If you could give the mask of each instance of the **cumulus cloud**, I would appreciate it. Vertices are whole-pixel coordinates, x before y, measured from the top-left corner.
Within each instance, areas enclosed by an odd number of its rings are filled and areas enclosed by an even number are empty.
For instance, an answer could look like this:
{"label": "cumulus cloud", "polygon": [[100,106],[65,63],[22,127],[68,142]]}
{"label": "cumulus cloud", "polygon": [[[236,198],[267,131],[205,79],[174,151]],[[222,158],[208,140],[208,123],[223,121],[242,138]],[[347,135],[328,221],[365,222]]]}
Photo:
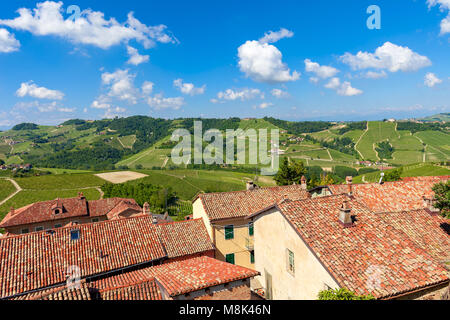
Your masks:
{"label": "cumulus cloud", "polygon": [[282,54],[279,49],[268,43],[273,43],[283,38],[292,37],[293,33],[285,29],[282,29],[278,32],[270,32],[265,34],[265,36],[258,41],[248,41],[246,42],[238,48],[239,68],[246,76],[257,82],[274,83],[281,83],[298,80],[301,74],[296,71],[291,72],[287,65],[282,60]]}
{"label": "cumulus cloud", "polygon": [[149,95],[153,92],[154,84],[154,83],[149,81],[145,81],[142,86],[142,93],[147,96]]}
{"label": "cumulus cloud", "polygon": [[256,106],[254,106],[254,109],[265,109],[274,105],[271,103],[264,102]]}
{"label": "cumulus cloud", "polygon": [[120,24],[115,18],[105,19],[104,13],[88,9],[81,12],[81,16],[74,20],[64,19],[63,2],[46,1],[38,4],[33,10],[26,8],[21,8],[17,11],[19,16],[13,19],[4,19],[0,20],[0,25],[5,25],[17,30],[27,31],[38,36],[54,36],[69,40],[74,43],[79,44],[91,45],[106,49],[119,44],[134,40],[142,44],[147,49],[155,45],[156,42],[167,43],[173,43],[177,42],[176,38],[169,34],[165,25],[149,26],[143,24],[135,18],[133,12],[128,13],[126,22]]}
{"label": "cumulus cloud", "polygon": [[260,43],[274,43],[284,38],[290,38],[294,36],[294,33],[284,28],[281,28],[280,30],[276,32],[270,31],[267,33],[265,33],[264,37],[260,39],[259,40]]}
{"label": "cumulus cloud", "polygon": [[106,72],[102,74],[102,84],[106,85],[108,91],[107,95],[112,98],[116,98],[120,100],[125,101],[131,104],[136,104],[138,97],[138,90],[134,86],[135,74],[130,74],[128,69],[123,70],[119,69],[112,73]]}
{"label": "cumulus cloud", "polygon": [[148,56],[150,55],[140,55],[137,49],[130,46],[127,46],[127,52],[130,58],[129,59],[127,62],[129,64],[135,65],[136,66],[140,64],[148,62],[150,57]]}
{"label": "cumulus cloud", "polygon": [[183,106],[185,102],[183,97],[165,98],[164,98],[162,94],[158,94],[156,95],[148,98],[147,102],[149,106],[157,110],[164,109],[171,109],[178,110]]}
{"label": "cumulus cloud", "polygon": [[271,92],[271,93],[274,97],[281,98],[288,97],[289,95],[289,93],[280,89],[273,89]]}
{"label": "cumulus cloud", "polygon": [[322,79],[324,79],[332,77],[336,75],[336,74],[340,71],[335,68],[328,66],[322,66],[319,64],[315,62],[313,62],[309,59],[305,59],[304,61],[305,65],[305,71],[315,73],[316,76]]}
{"label": "cumulus cloud", "polygon": [[11,34],[8,30],[1,28],[0,29],[0,52],[3,53],[8,53],[16,51],[18,51],[20,47],[20,43],[17,39],[16,41],[14,34]]}
{"label": "cumulus cloud", "polygon": [[173,85],[176,87],[184,94],[193,96],[196,95],[204,94],[204,93],[206,89],[206,84],[201,87],[197,88],[194,84],[190,83],[185,83],[184,84],[183,79],[178,79],[174,80]]}
{"label": "cumulus cloud", "polygon": [[354,96],[359,95],[363,93],[363,91],[352,87],[350,82],[346,81],[342,83],[341,82],[339,78],[335,77],[334,76],[325,86],[325,88],[331,89],[336,91],[338,95],[345,96]]}
{"label": "cumulus cloud", "polygon": [[420,69],[431,65],[431,61],[426,56],[422,56],[406,47],[399,46],[389,42],[386,42],[380,47],[376,49],[375,53],[363,52],[361,51],[354,55],[347,53],[340,57],[341,61],[349,65],[354,70],[358,70],[371,68],[376,69],[385,69],[391,72],[396,72],[401,71],[405,72],[410,71],[416,71]]}
{"label": "cumulus cloud", "polygon": [[32,81],[30,81],[26,83],[22,83],[20,88],[16,91],[16,95],[19,97],[23,97],[28,96],[35,98],[41,99],[56,100],[61,100],[64,98],[64,94],[60,91],[56,90],[51,90],[44,87],[39,87]]}
{"label": "cumulus cloud", "polygon": [[425,75],[424,84],[428,87],[433,87],[437,84],[443,83],[442,82],[442,80],[438,78],[435,74],[430,72]]}
{"label": "cumulus cloud", "polygon": [[380,72],[372,71],[368,71],[361,76],[368,79],[375,79],[386,78],[387,76],[386,72],[383,70]]}
{"label": "cumulus cloud", "polygon": [[441,29],[440,33],[443,35],[449,33],[450,33],[450,0],[427,0],[427,1],[429,8],[436,6],[439,6],[440,10],[443,11],[449,11],[449,12],[446,18],[442,20],[440,25]]}
{"label": "cumulus cloud", "polygon": [[246,88],[244,89],[237,90],[229,89],[225,90],[218,93],[217,96],[218,99],[214,99],[210,100],[214,103],[218,103],[221,100],[233,101],[238,100],[244,101],[253,99],[258,97],[262,99],[264,99],[264,93],[263,93],[258,89],[250,89]]}

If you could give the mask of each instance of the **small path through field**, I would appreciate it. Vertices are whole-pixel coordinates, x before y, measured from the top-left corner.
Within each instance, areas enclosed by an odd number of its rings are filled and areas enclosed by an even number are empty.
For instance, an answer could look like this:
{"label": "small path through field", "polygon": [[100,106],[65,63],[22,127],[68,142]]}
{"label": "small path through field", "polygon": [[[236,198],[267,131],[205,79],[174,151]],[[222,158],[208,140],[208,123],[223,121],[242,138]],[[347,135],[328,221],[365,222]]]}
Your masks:
{"label": "small path through field", "polygon": [[425,144],[423,140],[416,136],[411,133],[411,135],[420,141],[424,147],[423,157],[423,161],[425,164],[426,160],[427,149],[428,145],[426,144]]}
{"label": "small path through field", "polygon": [[16,189],[16,191],[5,199],[0,202],[0,206],[2,205],[18,194],[20,192],[23,190],[15,180],[8,178],[4,179],[7,180],[11,182],[14,186]]}
{"label": "small path through field", "polygon": [[153,149],[151,149],[144,153],[140,156],[127,164],[129,166],[133,164],[139,160],[143,158],[149,154],[153,151],[155,150]]}
{"label": "small path through field", "polygon": [[95,188],[100,194],[100,199],[103,199],[104,197],[104,193],[100,187],[95,187]]}
{"label": "small path through field", "polygon": [[127,147],[126,147],[120,139],[120,137],[117,137],[117,139],[124,149],[125,148],[129,148]]}
{"label": "small path through field", "polygon": [[357,148],[358,145],[364,136],[369,130],[369,122],[367,122],[367,127],[363,134],[360,137],[356,143],[354,149],[358,152],[362,159],[364,159],[364,156],[363,155]]}
{"label": "small path through field", "polygon": [[330,149],[326,149],[330,158],[331,162],[332,161],[334,160],[329,150]]}
{"label": "small path through field", "polygon": [[163,164],[162,168],[165,168],[169,160],[169,156],[168,158],[167,156]]}

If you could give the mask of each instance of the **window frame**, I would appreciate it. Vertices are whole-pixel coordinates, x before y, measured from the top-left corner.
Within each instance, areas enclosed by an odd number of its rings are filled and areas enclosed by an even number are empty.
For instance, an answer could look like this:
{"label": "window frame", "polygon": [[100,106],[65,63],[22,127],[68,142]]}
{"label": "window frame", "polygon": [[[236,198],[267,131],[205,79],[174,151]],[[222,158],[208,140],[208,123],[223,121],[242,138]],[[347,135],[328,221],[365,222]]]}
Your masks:
{"label": "window frame", "polygon": [[36,227],[35,228],[35,232],[39,232],[44,231],[44,227],[42,226],[38,226]]}
{"label": "window frame", "polygon": [[254,236],[254,222],[252,221],[248,223],[248,232],[249,236]]}
{"label": "window frame", "polygon": [[288,249],[286,249],[286,268],[288,272],[289,273],[293,276],[295,276],[295,253],[292,251]]}
{"label": "window frame", "polygon": [[[234,238],[234,225],[226,225],[224,228],[224,234],[225,240],[233,240]],[[227,228],[231,228],[231,232],[230,234],[230,231],[227,231]],[[229,235],[231,234],[231,236]]]}
{"label": "window frame", "polygon": [[99,218],[92,218],[91,221],[92,223],[96,223],[100,221]]}
{"label": "window frame", "polygon": [[21,229],[21,234],[26,234],[30,233],[29,228],[23,228],[25,229]]}
{"label": "window frame", "polygon": [[250,262],[251,264],[255,264],[255,252],[256,251],[252,250],[250,252]]}
{"label": "window frame", "polygon": [[57,229],[62,228],[62,224],[58,224],[54,225],[54,228]]}
{"label": "window frame", "polygon": [[[228,263],[235,265],[235,253],[229,253],[231,254],[226,254],[225,257],[225,261]],[[232,256],[232,262],[230,261],[228,261],[230,256],[231,258]]]}

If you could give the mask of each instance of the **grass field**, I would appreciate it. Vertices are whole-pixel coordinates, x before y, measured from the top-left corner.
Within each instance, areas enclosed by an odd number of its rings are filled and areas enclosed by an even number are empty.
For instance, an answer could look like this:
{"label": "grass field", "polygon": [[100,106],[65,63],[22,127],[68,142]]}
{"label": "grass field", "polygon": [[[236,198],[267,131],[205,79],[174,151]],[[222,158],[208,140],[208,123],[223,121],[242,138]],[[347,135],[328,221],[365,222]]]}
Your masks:
{"label": "grass field", "polygon": [[[442,167],[430,164],[419,163],[421,164],[409,165],[403,167],[403,172],[402,177],[430,176],[435,176],[450,175],[450,170]],[[379,181],[380,177],[380,171],[374,172],[359,176],[358,176],[353,179],[354,183],[363,183],[363,176],[366,182],[375,182]]]}
{"label": "grass field", "polygon": [[16,189],[10,181],[2,179],[0,179],[0,201],[1,201],[9,196],[14,192],[16,191]]}
{"label": "grass field", "polygon": [[359,142],[356,147],[358,151],[362,154],[364,159],[373,160],[379,160],[378,156],[374,149],[375,144],[383,141],[390,140],[388,141],[399,139],[399,134],[396,132],[394,123],[384,122],[369,122],[368,131],[364,134]]}
{"label": "grass field", "polygon": [[91,174],[62,174],[60,175],[50,175],[34,177],[20,178],[15,178],[15,180],[23,189],[34,190],[63,190],[84,188],[91,187],[102,186],[105,182],[104,180]]}

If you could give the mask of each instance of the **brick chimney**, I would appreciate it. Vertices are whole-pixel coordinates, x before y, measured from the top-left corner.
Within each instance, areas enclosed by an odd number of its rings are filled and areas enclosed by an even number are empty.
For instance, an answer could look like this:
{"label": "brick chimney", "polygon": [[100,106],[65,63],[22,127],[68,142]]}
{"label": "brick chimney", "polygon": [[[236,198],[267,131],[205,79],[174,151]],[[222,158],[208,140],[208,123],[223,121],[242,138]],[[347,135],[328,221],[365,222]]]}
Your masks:
{"label": "brick chimney", "polygon": [[342,205],[340,209],[339,216],[339,220],[344,226],[345,227],[349,227],[353,225],[353,223],[351,215],[351,210],[350,205],[348,200],[345,200]]}
{"label": "brick chimney", "polygon": [[150,214],[150,207],[148,202],[145,202],[143,206],[143,214],[147,214],[146,215]]}
{"label": "brick chimney", "polygon": [[435,203],[435,201],[432,196],[425,196],[427,195],[423,196],[424,204],[424,208],[428,213],[432,215],[436,215],[440,213],[440,211],[439,209],[434,207]]}
{"label": "brick chimney", "polygon": [[353,181],[353,177],[349,176],[346,177],[346,181],[348,188],[348,195],[351,196],[353,195],[353,187],[352,189]]}
{"label": "brick chimney", "polygon": [[302,189],[307,190],[307,181],[305,176],[302,176],[301,181],[301,185]]}
{"label": "brick chimney", "polygon": [[84,199],[85,198],[83,192],[79,192],[78,194],[78,198],[80,199]]}
{"label": "brick chimney", "polygon": [[247,189],[247,191],[250,191],[255,189],[255,185],[253,181],[248,181],[246,185]]}

